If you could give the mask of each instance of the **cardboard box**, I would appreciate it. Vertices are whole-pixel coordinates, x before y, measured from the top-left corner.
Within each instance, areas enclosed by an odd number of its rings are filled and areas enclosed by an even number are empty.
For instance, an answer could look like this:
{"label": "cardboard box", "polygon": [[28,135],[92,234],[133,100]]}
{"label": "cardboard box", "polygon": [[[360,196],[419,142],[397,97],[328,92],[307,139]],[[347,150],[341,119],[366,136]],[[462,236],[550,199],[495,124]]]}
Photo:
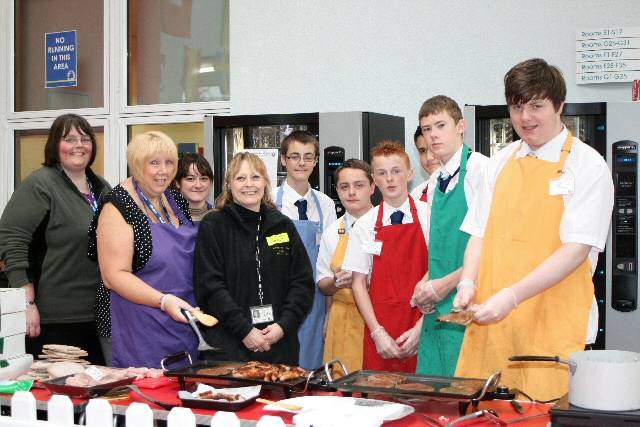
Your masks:
{"label": "cardboard box", "polygon": [[25,333],[21,333],[19,334],[12,335],[5,337],[0,337],[0,360],[14,357],[26,354],[25,353]]}
{"label": "cardboard box", "polygon": [[26,331],[26,311],[10,313],[0,315],[0,337],[7,337],[13,335],[20,334],[24,334]]}
{"label": "cardboard box", "polygon": [[24,289],[20,288],[9,288],[5,289],[0,289],[0,314],[2,314],[26,311],[26,298]]}
{"label": "cardboard box", "polygon": [[6,359],[0,359],[0,381],[12,379],[29,372],[31,365],[33,362],[33,356],[30,354],[26,354]]}

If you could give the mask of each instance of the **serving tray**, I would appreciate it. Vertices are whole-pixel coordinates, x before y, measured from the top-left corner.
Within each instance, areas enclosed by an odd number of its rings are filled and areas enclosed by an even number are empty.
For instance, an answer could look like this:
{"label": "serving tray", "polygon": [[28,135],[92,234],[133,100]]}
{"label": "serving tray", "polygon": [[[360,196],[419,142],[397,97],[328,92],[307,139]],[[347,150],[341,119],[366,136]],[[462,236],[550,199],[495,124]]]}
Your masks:
{"label": "serving tray", "polygon": [[[453,377],[427,376],[415,374],[391,372],[360,370],[331,382],[330,385],[338,390],[346,392],[372,393],[393,396],[427,396],[431,397],[464,400],[470,400],[478,398],[488,379]],[[397,381],[389,380],[386,385],[383,380],[377,381],[375,379],[384,379],[385,375],[391,378],[397,375]]]}
{"label": "serving tray", "polygon": [[88,399],[103,395],[108,392],[117,387],[131,384],[137,378],[134,376],[128,377],[120,380],[88,387],[74,386],[65,384],[67,378],[71,377],[72,375],[65,376],[46,381],[41,381],[40,384],[53,393],[67,395],[71,397]]}
{"label": "serving tray", "polygon": [[217,361],[212,360],[202,361],[173,370],[165,372],[165,376],[177,378],[180,386],[180,390],[187,390],[186,381],[197,381],[217,384],[260,385],[274,389],[281,389],[287,396],[295,389],[303,389],[307,381],[306,377],[283,381],[267,381],[262,379],[244,378],[235,377],[229,374],[213,374],[201,371],[204,369],[225,366],[237,366],[248,362]]}

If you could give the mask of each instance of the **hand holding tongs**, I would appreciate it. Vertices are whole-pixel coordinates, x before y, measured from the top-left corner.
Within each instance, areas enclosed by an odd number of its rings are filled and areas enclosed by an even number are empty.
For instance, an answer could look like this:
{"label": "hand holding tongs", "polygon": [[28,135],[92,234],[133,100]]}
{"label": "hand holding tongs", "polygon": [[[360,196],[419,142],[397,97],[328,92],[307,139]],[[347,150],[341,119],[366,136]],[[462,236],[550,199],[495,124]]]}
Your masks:
{"label": "hand holding tongs", "polygon": [[187,320],[197,336],[199,341],[198,346],[198,352],[211,351],[218,351],[219,349],[211,346],[207,344],[202,335],[196,323],[196,321],[192,313],[185,309],[181,309],[181,311]]}

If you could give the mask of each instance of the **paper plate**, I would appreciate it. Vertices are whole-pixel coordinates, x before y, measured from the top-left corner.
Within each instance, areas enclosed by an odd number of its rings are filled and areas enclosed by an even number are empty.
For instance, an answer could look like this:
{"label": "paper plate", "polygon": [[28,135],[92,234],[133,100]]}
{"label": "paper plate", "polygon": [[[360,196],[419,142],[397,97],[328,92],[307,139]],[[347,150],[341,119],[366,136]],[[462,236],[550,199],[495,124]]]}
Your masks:
{"label": "paper plate", "polygon": [[313,411],[322,412],[325,416],[329,413],[336,416],[355,417],[375,417],[383,421],[390,421],[400,419],[414,412],[414,408],[408,405],[380,400],[360,398],[332,396],[303,396],[278,401],[283,403],[300,406],[303,409],[299,411],[292,411],[272,405],[266,405],[262,410],[269,411],[275,411],[293,413],[307,413]]}

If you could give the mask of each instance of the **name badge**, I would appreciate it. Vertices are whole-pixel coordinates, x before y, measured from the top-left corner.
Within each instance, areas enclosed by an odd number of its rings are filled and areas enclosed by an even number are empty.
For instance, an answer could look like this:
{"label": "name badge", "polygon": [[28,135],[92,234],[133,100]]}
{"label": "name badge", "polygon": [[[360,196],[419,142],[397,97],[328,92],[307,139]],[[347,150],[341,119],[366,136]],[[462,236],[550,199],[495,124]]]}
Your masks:
{"label": "name badge", "polygon": [[288,233],[284,232],[282,233],[269,236],[266,237],[266,241],[268,246],[272,246],[276,244],[284,243],[288,243],[289,242],[289,238]]}
{"label": "name badge", "polygon": [[271,304],[265,304],[267,305],[254,306],[250,307],[250,312],[253,325],[258,324],[269,322],[273,322],[274,320],[273,309]]}
{"label": "name badge", "polygon": [[365,253],[375,255],[380,255],[382,250],[382,246],[383,242],[378,240],[363,243],[362,247],[362,251]]}
{"label": "name badge", "polygon": [[569,178],[560,178],[558,179],[554,179],[550,180],[549,185],[549,195],[554,196],[561,195],[565,195],[572,194],[574,191],[575,184],[573,179]]}

